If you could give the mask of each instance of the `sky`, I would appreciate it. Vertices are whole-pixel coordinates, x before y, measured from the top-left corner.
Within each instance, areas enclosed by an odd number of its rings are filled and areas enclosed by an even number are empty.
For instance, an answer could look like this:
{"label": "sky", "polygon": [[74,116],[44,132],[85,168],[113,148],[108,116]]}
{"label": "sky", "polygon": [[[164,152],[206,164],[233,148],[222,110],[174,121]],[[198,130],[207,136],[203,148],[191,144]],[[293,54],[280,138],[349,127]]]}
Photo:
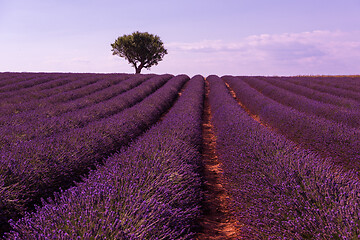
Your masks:
{"label": "sky", "polygon": [[139,0],[135,1],[111,0],[0,0],[0,72],[88,72],[111,73],[134,73],[134,68],[123,58],[112,55],[111,45],[117,37],[137,31],[150,33],[159,36],[168,52],[160,63],[149,70],[144,69],[142,73],[163,73],[195,75],[255,75],[274,76],[313,75],[335,75],[360,74],[360,0]]}

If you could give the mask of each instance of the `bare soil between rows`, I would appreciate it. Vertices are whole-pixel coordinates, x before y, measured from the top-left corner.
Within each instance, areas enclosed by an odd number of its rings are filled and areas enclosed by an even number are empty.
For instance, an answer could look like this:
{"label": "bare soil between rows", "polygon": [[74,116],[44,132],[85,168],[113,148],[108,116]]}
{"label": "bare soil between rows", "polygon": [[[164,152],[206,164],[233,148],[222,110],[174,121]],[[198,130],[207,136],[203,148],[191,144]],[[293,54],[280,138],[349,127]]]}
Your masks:
{"label": "bare soil between rows", "polygon": [[214,128],[211,122],[211,111],[208,100],[209,88],[207,81],[206,84],[206,93],[204,107],[203,123],[202,127],[203,131],[203,144],[202,149],[203,167],[202,172],[204,180],[204,190],[205,194],[203,204],[203,215],[199,222],[200,227],[200,231],[196,237],[199,240],[203,240],[238,239],[236,227],[236,223],[229,209],[229,197],[224,187],[224,182],[222,165],[217,156],[216,151],[216,138],[214,134]]}

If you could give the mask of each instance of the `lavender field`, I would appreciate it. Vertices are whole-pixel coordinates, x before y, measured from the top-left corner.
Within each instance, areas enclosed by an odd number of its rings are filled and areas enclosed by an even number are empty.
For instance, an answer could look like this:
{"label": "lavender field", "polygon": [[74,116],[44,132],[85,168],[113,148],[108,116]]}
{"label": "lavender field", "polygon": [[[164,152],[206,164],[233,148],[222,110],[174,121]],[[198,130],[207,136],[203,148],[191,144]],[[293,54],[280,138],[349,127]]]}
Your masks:
{"label": "lavender field", "polygon": [[[142,74],[44,73],[0,73],[0,239],[360,239],[360,76],[309,77],[202,76]],[[212,155],[219,165],[215,183],[211,183],[206,173],[208,154],[204,154],[205,137],[204,128],[210,128],[215,148]],[[213,198],[222,198],[219,208],[232,221],[213,222],[206,205]],[[211,196],[212,185],[221,185],[222,192]],[[206,220],[215,231],[209,233],[203,225]],[[221,229],[233,229],[225,234]]]}

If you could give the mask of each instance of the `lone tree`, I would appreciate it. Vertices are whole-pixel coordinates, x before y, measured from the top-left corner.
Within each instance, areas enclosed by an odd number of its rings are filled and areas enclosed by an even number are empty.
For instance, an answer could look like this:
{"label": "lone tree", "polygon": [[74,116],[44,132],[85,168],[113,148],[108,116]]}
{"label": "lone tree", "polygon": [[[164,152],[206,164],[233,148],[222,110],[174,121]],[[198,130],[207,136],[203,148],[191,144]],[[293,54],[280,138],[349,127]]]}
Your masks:
{"label": "lone tree", "polygon": [[167,50],[164,48],[163,43],[157,35],[150,34],[146,32],[142,33],[137,31],[129,35],[124,35],[117,38],[113,44],[111,44],[112,48],[113,55],[118,55],[125,58],[131,64],[135,67],[136,73],[140,73],[143,68],[150,69],[151,66],[156,65],[160,62],[166,53],[167,55]]}

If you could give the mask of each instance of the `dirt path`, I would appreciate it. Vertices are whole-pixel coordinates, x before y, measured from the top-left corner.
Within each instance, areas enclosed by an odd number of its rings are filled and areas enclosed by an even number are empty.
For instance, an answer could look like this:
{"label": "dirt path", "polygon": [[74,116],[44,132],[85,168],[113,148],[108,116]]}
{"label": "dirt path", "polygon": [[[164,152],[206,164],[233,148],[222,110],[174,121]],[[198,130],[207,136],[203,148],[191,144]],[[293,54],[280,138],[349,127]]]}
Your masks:
{"label": "dirt path", "polygon": [[208,82],[206,80],[206,92],[203,121],[203,153],[202,151],[203,159],[203,170],[204,182],[205,198],[203,204],[204,209],[204,214],[199,223],[201,227],[200,233],[196,236],[196,239],[201,240],[206,239],[210,240],[231,239],[238,239],[236,236],[236,223],[228,209],[229,197],[223,186],[223,180],[221,163],[218,159],[216,153],[216,139],[213,130],[213,126],[211,122],[211,112],[208,100],[209,88]]}

